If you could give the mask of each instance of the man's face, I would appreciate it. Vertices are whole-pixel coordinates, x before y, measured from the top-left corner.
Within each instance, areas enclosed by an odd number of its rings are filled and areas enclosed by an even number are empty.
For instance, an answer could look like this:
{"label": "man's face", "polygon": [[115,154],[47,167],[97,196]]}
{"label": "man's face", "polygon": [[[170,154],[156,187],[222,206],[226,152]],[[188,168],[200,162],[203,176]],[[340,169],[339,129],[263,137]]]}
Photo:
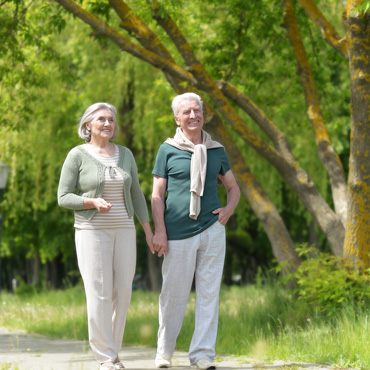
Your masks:
{"label": "man's face", "polygon": [[204,120],[202,110],[197,100],[183,100],[179,106],[178,117],[174,117],[178,126],[180,126],[183,132],[189,139],[194,136],[200,134],[203,126]]}

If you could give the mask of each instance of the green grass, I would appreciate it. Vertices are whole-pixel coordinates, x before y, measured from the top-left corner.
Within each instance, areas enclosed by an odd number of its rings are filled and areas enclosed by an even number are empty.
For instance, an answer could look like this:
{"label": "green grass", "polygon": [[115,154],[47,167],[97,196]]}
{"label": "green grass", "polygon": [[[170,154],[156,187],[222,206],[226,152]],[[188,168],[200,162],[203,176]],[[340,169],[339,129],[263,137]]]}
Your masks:
{"label": "green grass", "polygon": [[[261,287],[249,286],[241,288],[223,288],[220,297],[220,309],[219,332],[216,350],[219,355],[245,356],[264,363],[276,360],[330,364],[339,368],[370,369],[370,333],[368,312],[350,307],[329,318],[322,317],[314,313],[305,305],[296,301],[281,288],[274,286]],[[87,339],[87,324],[84,292],[81,286],[63,291],[50,291],[38,293],[17,295],[2,292],[0,311],[0,325],[12,330],[23,329],[30,333],[38,333],[58,338]],[[158,327],[158,293],[134,291],[127,322],[123,345],[155,347]],[[195,294],[191,294],[182,330],[177,341],[177,349],[187,351],[189,346],[194,325]]]}
{"label": "green grass", "polygon": [[18,367],[13,367],[13,365],[11,364],[5,363],[1,363],[0,366],[0,370],[18,370]]}

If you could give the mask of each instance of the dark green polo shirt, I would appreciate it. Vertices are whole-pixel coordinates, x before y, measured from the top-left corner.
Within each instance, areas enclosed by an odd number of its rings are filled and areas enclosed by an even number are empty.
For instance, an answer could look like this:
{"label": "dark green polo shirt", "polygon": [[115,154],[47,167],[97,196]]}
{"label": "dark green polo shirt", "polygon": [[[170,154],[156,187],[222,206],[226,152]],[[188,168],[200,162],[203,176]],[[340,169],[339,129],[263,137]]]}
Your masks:
{"label": "dark green polo shirt", "polygon": [[218,219],[218,215],[212,214],[212,211],[222,206],[218,196],[218,188],[217,179],[219,174],[224,175],[230,170],[230,166],[228,158],[224,148],[207,149],[207,165],[206,178],[203,196],[201,199],[201,210],[197,220],[189,218],[190,196],[190,172],[191,152],[178,149],[166,143],[160,146],[152,174],[167,179],[167,189],[165,209],[165,222],[168,240],[179,240],[188,238],[200,233],[215,223]]}

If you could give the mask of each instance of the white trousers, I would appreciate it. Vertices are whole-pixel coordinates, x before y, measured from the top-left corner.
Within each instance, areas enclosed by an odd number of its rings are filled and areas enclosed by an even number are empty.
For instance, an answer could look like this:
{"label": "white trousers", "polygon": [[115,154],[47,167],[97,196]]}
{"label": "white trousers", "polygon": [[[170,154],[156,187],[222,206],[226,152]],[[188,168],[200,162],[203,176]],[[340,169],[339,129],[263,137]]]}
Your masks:
{"label": "white trousers", "polygon": [[121,349],[127,313],[129,308],[136,263],[136,229],[118,228],[116,229],[86,230],[76,229],[75,238],[78,262],[86,293],[89,339],[91,347],[94,353],[96,360],[100,363],[116,360]]}
{"label": "white trousers", "polygon": [[175,349],[177,338],[181,329],[186,308],[194,277],[195,277],[196,299],[195,328],[190,346],[189,353],[190,364],[194,365],[199,359],[206,359],[213,361],[215,354],[215,347],[217,335],[219,304],[219,294],[225,255],[225,227],[218,222],[196,236],[182,240],[172,240],[168,242],[168,252],[164,259],[162,268],[163,282],[162,289],[159,300],[159,324],[157,354],[157,358],[171,359]]}

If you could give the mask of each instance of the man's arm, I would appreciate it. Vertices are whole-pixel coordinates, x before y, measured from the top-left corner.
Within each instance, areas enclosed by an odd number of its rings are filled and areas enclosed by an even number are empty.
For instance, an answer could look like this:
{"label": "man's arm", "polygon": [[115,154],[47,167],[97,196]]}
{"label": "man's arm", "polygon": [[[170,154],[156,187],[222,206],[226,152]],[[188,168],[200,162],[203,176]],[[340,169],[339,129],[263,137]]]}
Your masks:
{"label": "man's arm", "polygon": [[164,220],[165,204],[165,196],[167,183],[167,179],[158,176],[154,176],[153,181],[153,187],[151,204],[152,210],[153,222],[154,220],[155,233],[153,237],[153,247],[156,252],[158,252],[159,258],[162,254],[166,254],[168,249],[167,244],[167,236],[165,224]]}
{"label": "man's arm", "polygon": [[226,224],[233,213],[239,201],[240,197],[240,191],[239,187],[231,170],[228,170],[224,176],[220,175],[219,174],[219,178],[222,182],[226,189],[227,193],[227,203],[225,207],[219,208],[211,212],[214,214],[218,214],[219,218],[219,222],[223,225],[227,225]]}

